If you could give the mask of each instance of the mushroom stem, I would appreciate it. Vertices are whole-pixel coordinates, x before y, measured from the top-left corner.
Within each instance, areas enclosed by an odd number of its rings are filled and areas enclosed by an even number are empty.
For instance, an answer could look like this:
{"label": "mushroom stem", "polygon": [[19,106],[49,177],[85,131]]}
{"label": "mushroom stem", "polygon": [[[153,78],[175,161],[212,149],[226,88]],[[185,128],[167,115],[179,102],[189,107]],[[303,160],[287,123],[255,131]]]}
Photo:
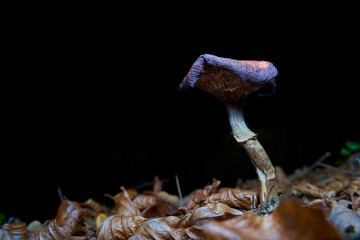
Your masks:
{"label": "mushroom stem", "polygon": [[260,182],[260,200],[262,205],[266,204],[268,200],[278,196],[278,187],[276,179],[275,170],[269,158],[269,157],[260,143],[256,138],[257,134],[253,133],[247,126],[244,120],[243,111],[242,105],[227,105],[229,117],[230,124],[232,128],[233,134],[234,137],[237,141],[245,150],[250,158],[252,163],[256,169],[257,175]]}

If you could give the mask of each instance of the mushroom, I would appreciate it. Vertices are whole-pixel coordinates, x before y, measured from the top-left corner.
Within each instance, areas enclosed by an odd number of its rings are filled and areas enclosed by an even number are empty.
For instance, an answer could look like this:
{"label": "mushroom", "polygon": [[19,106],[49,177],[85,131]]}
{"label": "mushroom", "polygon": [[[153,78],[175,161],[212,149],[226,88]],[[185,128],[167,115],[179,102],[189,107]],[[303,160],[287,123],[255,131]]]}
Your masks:
{"label": "mushroom", "polygon": [[247,97],[252,94],[261,92],[266,93],[273,93],[275,86],[275,77],[278,73],[276,68],[272,63],[265,61],[243,61],[226,58],[223,58],[208,54],[203,54],[195,61],[190,70],[180,85],[180,90],[191,89],[200,89],[213,95],[225,103],[228,111],[229,120],[234,138],[245,150],[249,156],[253,165],[256,169],[257,175],[260,182],[260,200],[263,205],[273,198],[278,196],[278,187],[274,168],[266,152],[256,137],[257,135],[248,128],[244,120],[243,111],[244,102]]}

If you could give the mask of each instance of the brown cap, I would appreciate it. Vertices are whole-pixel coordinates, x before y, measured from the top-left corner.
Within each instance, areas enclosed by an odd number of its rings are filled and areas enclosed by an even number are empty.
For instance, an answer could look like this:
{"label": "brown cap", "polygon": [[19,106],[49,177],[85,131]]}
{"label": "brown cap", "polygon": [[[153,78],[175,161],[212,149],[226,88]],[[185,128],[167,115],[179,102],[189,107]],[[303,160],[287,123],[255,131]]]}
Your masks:
{"label": "brown cap", "polygon": [[264,93],[273,93],[275,86],[275,78],[279,72],[272,63],[265,61],[243,61],[219,57],[209,54],[203,54],[195,61],[190,70],[184,79],[180,86],[180,90],[196,88],[210,93],[226,103],[235,103],[245,99],[250,94],[260,91]]}

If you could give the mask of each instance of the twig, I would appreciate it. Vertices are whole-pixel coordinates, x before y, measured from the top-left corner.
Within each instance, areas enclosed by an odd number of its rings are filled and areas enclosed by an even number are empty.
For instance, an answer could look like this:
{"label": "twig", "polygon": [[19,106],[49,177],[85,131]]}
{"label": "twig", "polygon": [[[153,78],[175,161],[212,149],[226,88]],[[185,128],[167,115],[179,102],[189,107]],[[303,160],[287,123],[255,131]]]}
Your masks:
{"label": "twig", "polygon": [[177,188],[179,194],[180,202],[182,202],[182,195],[180,185],[179,180],[177,175],[175,175],[176,182]]}
{"label": "twig", "polygon": [[61,201],[65,200],[64,199],[61,188],[57,188],[58,193],[60,200]]}
{"label": "twig", "polygon": [[300,172],[289,176],[289,180],[294,180],[304,175],[305,175],[311,171],[318,165],[323,161],[330,156],[331,156],[331,153],[329,152],[327,152],[323,155],[315,162],[309,167],[304,169]]}
{"label": "twig", "polygon": [[319,163],[318,165],[329,169],[341,172],[352,176],[353,177],[355,177],[360,176],[360,174],[355,172],[350,171],[336,167],[323,163]]}

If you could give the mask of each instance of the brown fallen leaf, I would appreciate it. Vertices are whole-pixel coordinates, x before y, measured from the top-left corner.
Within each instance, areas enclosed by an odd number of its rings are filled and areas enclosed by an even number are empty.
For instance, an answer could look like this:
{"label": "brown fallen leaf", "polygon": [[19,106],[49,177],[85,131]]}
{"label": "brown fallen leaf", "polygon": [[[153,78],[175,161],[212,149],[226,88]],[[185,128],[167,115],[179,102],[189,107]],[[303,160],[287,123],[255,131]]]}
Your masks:
{"label": "brown fallen leaf", "polygon": [[166,217],[151,219],[145,222],[139,226],[134,235],[127,239],[130,240],[179,240],[192,239],[196,240],[199,239],[203,239],[203,236],[201,235],[201,231],[198,226],[192,226],[188,228],[178,228],[177,226],[181,219],[177,217],[173,216],[168,216],[170,217]]}
{"label": "brown fallen leaf", "polygon": [[340,204],[335,204],[332,208],[329,218],[330,222],[331,222],[341,231],[345,233],[359,233],[360,231],[360,215],[353,211],[347,208]]}
{"label": "brown fallen leaf", "polygon": [[134,234],[136,230],[140,225],[146,221],[146,219],[140,216],[127,216],[113,215],[105,220],[98,230],[96,236],[98,240],[123,240],[127,239]]}
{"label": "brown fallen leaf", "polygon": [[155,176],[154,179],[153,191],[154,193],[158,193],[158,192],[162,191],[162,189],[163,185],[161,180],[160,180],[158,176]]}
{"label": "brown fallen leaf", "polygon": [[305,206],[308,207],[320,209],[322,209],[325,215],[326,219],[328,219],[332,208],[337,203],[335,200],[331,199],[323,198],[325,199],[316,199],[306,204]]}
{"label": "brown fallen leaf", "polygon": [[156,204],[148,207],[141,212],[141,216],[145,217],[146,218],[164,217],[166,216],[175,215],[178,211],[177,209],[173,209],[168,206],[162,199],[158,198],[156,200]]}
{"label": "brown fallen leaf", "polygon": [[252,240],[258,240],[262,239],[273,240],[283,239],[292,240],[310,240],[314,239],[318,240],[341,239],[339,234],[331,224],[325,219],[324,215],[320,209],[301,207],[299,203],[291,200],[282,200],[277,209],[271,214],[267,216],[254,216],[250,211],[240,216],[222,222],[212,221],[205,225],[203,229],[207,240],[243,239]]}
{"label": "brown fallen leaf", "polygon": [[96,216],[90,209],[81,208],[79,203],[73,201],[69,201],[69,204],[66,213],[66,217],[61,223],[57,223],[57,219],[56,218],[48,222],[46,226],[39,231],[32,234],[31,239],[34,240],[60,240],[67,239],[71,240],[82,239],[85,237],[76,237],[72,235],[81,227],[83,222],[88,218],[92,218]]}
{"label": "brown fallen leaf", "polygon": [[163,200],[165,202],[171,205],[171,206],[175,206],[177,207],[181,205],[181,202],[178,196],[170,194],[164,191],[159,191],[161,192],[156,193],[156,196]]}
{"label": "brown fallen leaf", "polygon": [[360,195],[360,177],[357,177],[352,179],[350,184],[346,190],[346,192],[350,195],[354,194],[352,193],[357,193],[355,194]]}
{"label": "brown fallen leaf", "polygon": [[122,191],[123,191],[121,195],[118,194],[116,198],[114,197],[113,199],[115,203],[115,209],[113,210],[113,214],[115,214],[123,216],[138,216],[140,215],[140,211],[132,201],[127,191],[124,187],[121,187]]}
{"label": "brown fallen leaf", "polygon": [[88,199],[88,200],[82,203],[80,203],[80,206],[83,208],[87,208],[92,210],[97,214],[103,213],[107,213],[107,209],[106,209],[100,204],[91,198]]}
{"label": "brown fallen leaf", "polygon": [[222,220],[223,220],[234,217],[234,216],[238,216],[243,214],[241,211],[233,208],[231,208],[227,205],[222,203],[210,203],[205,206],[201,207],[200,207],[192,211],[187,213],[179,222],[177,226],[177,228],[186,228],[192,225],[202,223],[211,219]]}
{"label": "brown fallen leaf", "polygon": [[157,204],[158,198],[154,195],[144,194],[140,194],[142,195],[139,195],[132,201],[137,208],[141,211],[149,207],[151,207]]}
{"label": "brown fallen leaf", "polygon": [[182,209],[186,212],[192,209],[200,207],[199,202],[200,204],[200,201],[204,200],[209,196],[212,194],[217,192],[218,188],[218,187],[221,183],[221,181],[214,179],[212,185],[205,186],[203,189],[199,189],[194,192],[191,199],[188,202],[186,207]]}
{"label": "brown fallen leaf", "polygon": [[306,182],[302,182],[302,183],[298,185],[294,185],[293,188],[298,191],[305,195],[307,195],[316,198],[332,198],[336,196],[337,192],[334,190],[327,190],[314,185]]}
{"label": "brown fallen leaf", "polygon": [[351,199],[353,203],[352,207],[354,211],[358,213],[359,215],[360,213],[360,197],[357,193],[353,193],[351,196]]}
{"label": "brown fallen leaf", "polygon": [[27,239],[27,227],[25,223],[7,223],[2,226],[2,230],[5,232],[2,234],[0,232],[0,240],[5,239],[23,239],[23,240]]}
{"label": "brown fallen leaf", "polygon": [[257,198],[258,192],[253,191],[249,190],[245,190],[232,188],[229,188],[222,192],[213,194],[208,197],[204,200],[204,204],[213,203],[222,203],[226,204],[230,207],[241,209],[245,209],[250,210],[254,206],[257,204]]}
{"label": "brown fallen leaf", "polygon": [[279,193],[280,193],[284,192],[287,187],[291,184],[291,182],[288,178],[284,171],[280,166],[276,166],[275,169],[276,177],[279,187]]}

